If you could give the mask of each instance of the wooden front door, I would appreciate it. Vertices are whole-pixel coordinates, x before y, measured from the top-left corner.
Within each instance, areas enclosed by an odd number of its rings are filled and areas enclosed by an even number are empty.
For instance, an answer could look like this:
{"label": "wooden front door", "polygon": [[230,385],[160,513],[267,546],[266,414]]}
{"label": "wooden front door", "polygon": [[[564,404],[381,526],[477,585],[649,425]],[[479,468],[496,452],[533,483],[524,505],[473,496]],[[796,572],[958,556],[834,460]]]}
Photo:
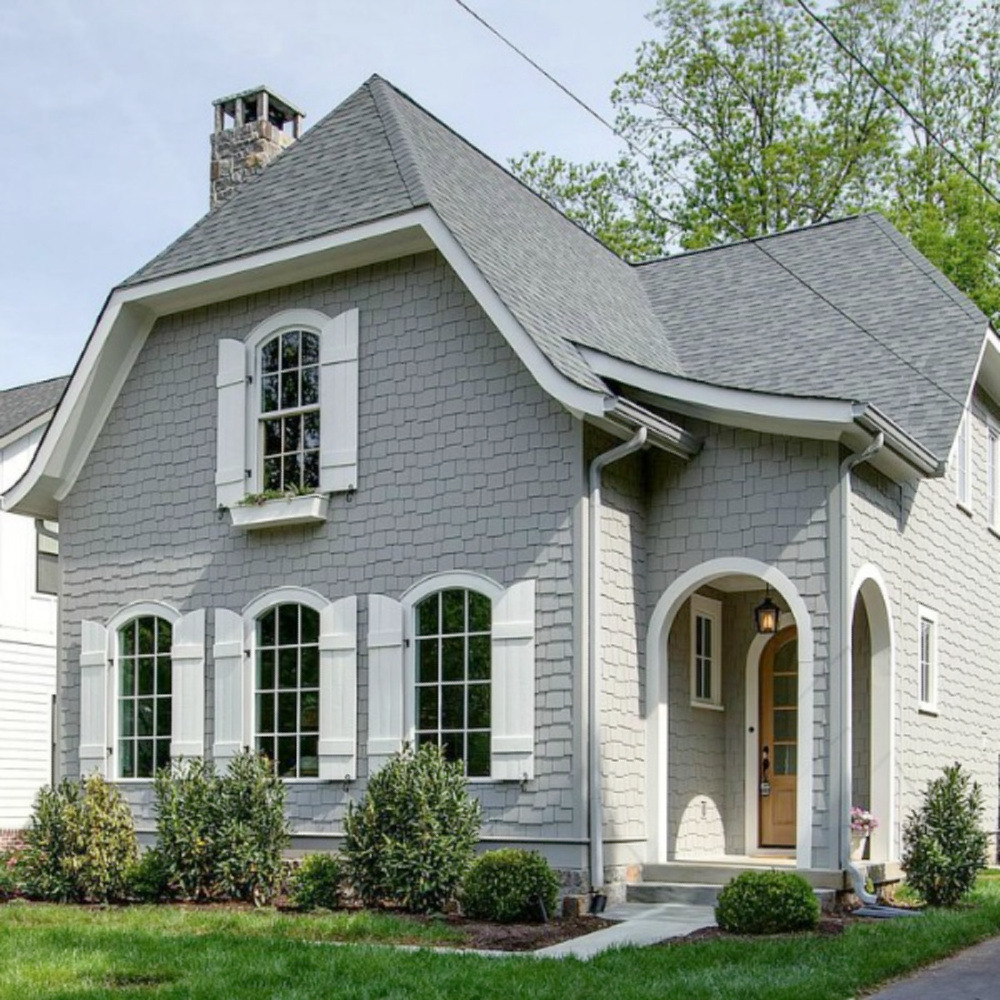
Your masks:
{"label": "wooden front door", "polygon": [[798,752],[797,740],[798,712],[798,666],[797,633],[794,626],[775,634],[763,651],[760,667],[760,808],[759,846],[794,848],[796,843],[796,795]]}

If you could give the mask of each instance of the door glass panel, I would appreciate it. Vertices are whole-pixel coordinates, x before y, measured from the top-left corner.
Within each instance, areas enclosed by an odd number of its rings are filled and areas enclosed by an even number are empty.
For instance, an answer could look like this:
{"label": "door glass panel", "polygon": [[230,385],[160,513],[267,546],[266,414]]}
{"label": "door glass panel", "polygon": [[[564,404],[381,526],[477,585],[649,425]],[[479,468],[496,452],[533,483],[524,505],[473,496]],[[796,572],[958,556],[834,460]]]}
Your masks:
{"label": "door glass panel", "polygon": [[784,644],[774,655],[773,670],[775,674],[797,674],[798,667],[797,658],[797,642],[793,640]]}
{"label": "door glass panel", "polygon": [[793,744],[775,745],[773,754],[774,760],[774,771],[775,775],[795,775],[797,772],[797,747]]}
{"label": "door glass panel", "polygon": [[797,709],[785,709],[774,711],[774,741],[795,741],[797,733]]}

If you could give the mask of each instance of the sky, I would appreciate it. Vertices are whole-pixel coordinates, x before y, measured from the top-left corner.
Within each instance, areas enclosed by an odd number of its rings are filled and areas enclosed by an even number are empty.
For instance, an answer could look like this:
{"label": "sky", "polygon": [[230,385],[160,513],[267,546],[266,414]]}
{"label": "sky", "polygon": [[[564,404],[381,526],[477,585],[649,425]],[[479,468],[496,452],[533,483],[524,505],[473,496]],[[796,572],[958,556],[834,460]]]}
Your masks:
{"label": "sky", "polygon": [[[0,5],[0,91],[5,122],[0,137],[0,389],[70,373],[111,289],[193,224],[207,209],[212,99],[264,83],[306,112],[306,126],[319,120],[375,72],[381,74],[502,164],[528,150],[542,149],[574,161],[615,156],[618,140],[450,0],[1,0]],[[468,4],[605,117],[614,117],[608,97],[615,78],[633,66],[637,46],[654,32],[645,17],[655,0],[468,0]]]}

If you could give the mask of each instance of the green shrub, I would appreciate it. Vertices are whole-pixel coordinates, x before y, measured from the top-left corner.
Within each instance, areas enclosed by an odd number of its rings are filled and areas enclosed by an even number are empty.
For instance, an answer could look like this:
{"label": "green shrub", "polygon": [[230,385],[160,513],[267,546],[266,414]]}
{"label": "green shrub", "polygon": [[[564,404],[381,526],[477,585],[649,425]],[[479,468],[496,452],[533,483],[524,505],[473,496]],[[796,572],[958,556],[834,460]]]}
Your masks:
{"label": "green shrub", "polygon": [[26,847],[21,863],[26,894],[36,898],[61,901],[102,902],[126,897],[128,873],[139,856],[132,815],[118,788],[95,774],[77,782],[65,780],[55,788],[42,788],[37,797],[30,827],[26,834]]}
{"label": "green shrub", "polygon": [[130,868],[127,874],[127,892],[128,898],[137,902],[151,903],[161,901],[168,893],[168,879],[164,859],[156,849],[147,849]]}
{"label": "green shrub", "polygon": [[304,857],[291,879],[289,895],[293,903],[304,911],[319,908],[332,910],[340,906],[344,870],[344,866],[339,856],[314,852]]}
{"label": "green shrub", "polygon": [[0,904],[22,894],[23,888],[22,869],[20,865],[20,851],[0,852]]}
{"label": "green shrub", "polygon": [[904,847],[902,865],[908,882],[928,904],[938,906],[952,906],[972,889],[979,871],[986,867],[987,836],[983,829],[983,791],[957,763],[944,769],[942,776],[929,783],[920,809],[910,814],[903,832]]}
{"label": "green shrub", "polygon": [[407,746],[371,778],[364,797],[358,807],[351,803],[345,823],[346,842],[344,854],[352,884],[365,904],[371,906],[387,903],[416,913],[439,910],[454,898],[471,864],[481,824],[481,808],[468,794],[461,764],[447,760],[438,746],[424,743],[416,753]]}
{"label": "green shrub", "polygon": [[501,922],[529,921],[542,919],[541,902],[546,915],[554,912],[558,900],[559,880],[546,859],[538,853],[517,849],[502,849],[485,853],[475,860],[464,883],[462,900],[465,912],[471,917]]}
{"label": "green shrub", "polygon": [[715,910],[717,923],[724,930],[741,934],[772,934],[816,928],[821,909],[815,894],[809,884],[800,876],[791,872],[767,871],[747,871],[736,877],[720,891]]}
{"label": "green shrub", "polygon": [[161,864],[167,893],[177,897],[203,899],[224,897],[263,903],[275,896],[283,876],[282,854],[290,839],[284,812],[285,787],[266,758],[248,751],[231,759],[226,775],[218,775],[210,762],[190,760],[158,773],[155,783],[155,808],[158,830],[156,854]]}

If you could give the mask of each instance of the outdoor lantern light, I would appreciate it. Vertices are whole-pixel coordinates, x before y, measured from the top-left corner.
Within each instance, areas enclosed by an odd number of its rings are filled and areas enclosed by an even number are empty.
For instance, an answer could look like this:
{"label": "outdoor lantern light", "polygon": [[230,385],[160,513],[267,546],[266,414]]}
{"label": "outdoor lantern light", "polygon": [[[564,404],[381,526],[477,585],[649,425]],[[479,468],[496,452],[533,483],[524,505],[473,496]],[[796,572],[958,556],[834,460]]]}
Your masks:
{"label": "outdoor lantern light", "polygon": [[758,634],[775,634],[778,630],[780,608],[771,600],[768,586],[765,598],[754,610],[754,615]]}

